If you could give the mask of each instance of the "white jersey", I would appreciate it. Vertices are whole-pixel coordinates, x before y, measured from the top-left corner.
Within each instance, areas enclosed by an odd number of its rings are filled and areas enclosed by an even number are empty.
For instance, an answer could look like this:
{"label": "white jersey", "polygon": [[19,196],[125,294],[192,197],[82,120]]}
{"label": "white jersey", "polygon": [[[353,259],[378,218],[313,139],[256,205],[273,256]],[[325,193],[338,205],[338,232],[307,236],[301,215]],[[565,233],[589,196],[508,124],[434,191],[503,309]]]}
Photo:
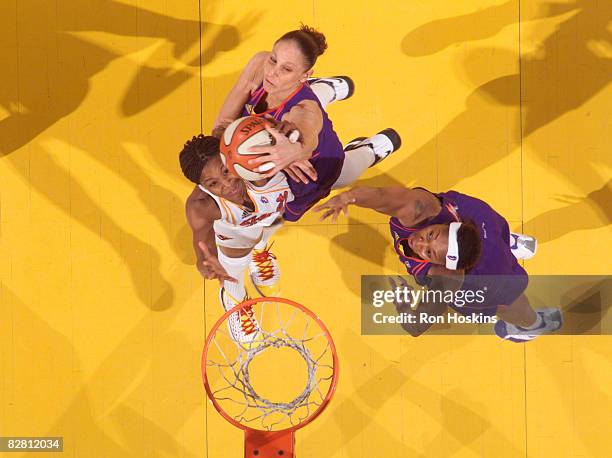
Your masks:
{"label": "white jersey", "polygon": [[227,224],[237,227],[250,227],[254,226],[265,227],[270,226],[277,220],[281,218],[287,203],[292,201],[294,197],[288,185],[286,177],[283,173],[276,173],[265,185],[260,187],[256,186],[251,182],[245,181],[247,194],[254,206],[253,211],[248,208],[220,197],[213,194],[201,185],[198,185],[200,189],[208,194],[216,201],[221,213],[221,220]]}

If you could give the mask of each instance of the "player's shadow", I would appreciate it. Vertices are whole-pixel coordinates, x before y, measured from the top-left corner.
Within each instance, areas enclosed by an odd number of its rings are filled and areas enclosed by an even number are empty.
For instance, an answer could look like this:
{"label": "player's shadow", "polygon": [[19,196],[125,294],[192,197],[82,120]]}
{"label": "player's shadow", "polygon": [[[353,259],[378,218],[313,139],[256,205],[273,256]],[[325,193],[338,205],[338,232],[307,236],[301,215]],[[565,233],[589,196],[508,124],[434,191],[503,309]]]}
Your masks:
{"label": "player's shadow", "polygon": [[[120,222],[129,209],[118,207],[108,210],[99,205],[97,196],[91,195],[81,183],[87,181],[87,177],[79,177],[63,166],[57,156],[70,149],[74,156],[80,152],[97,161],[97,166],[119,176],[133,187],[147,213],[155,218],[175,256],[183,263],[191,264],[195,262],[191,234],[184,221],[184,196],[177,195],[148,174],[133,157],[135,153],[125,147],[122,143],[136,143],[138,138],[127,132],[120,142],[110,142],[114,155],[108,155],[109,141],[94,141],[81,137],[73,137],[70,145],[57,141],[47,142],[35,151],[36,167],[31,167],[30,161],[17,155],[11,155],[5,159],[19,175],[30,183],[32,188],[51,204],[99,238],[120,257],[127,268],[136,294],[141,303],[152,310],[159,311],[167,309],[173,305],[176,296],[171,282],[161,272],[162,257],[158,249],[144,238],[125,229]],[[185,139],[177,138],[176,154],[168,154],[152,142],[148,147],[148,157],[153,163],[157,157],[160,168],[177,177],[177,181],[184,181],[179,176],[178,153]],[[205,83],[229,89],[239,74],[234,73],[205,79]],[[49,182],[67,184],[67,186],[46,186]]]}
{"label": "player's shadow", "polygon": [[[246,15],[237,26],[201,22],[195,20],[179,19],[111,0],[96,0],[88,2],[64,1],[57,4],[38,0],[20,0],[13,5],[5,5],[6,14],[0,15],[1,29],[14,33],[6,37],[6,45],[0,47],[0,61],[4,69],[3,86],[0,90],[0,106],[7,114],[0,122],[0,156],[10,154],[77,109],[85,99],[91,87],[92,79],[107,66],[123,55],[110,47],[103,47],[91,41],[86,33],[97,32],[133,38],[129,54],[138,52],[151,45],[145,38],[164,40],[172,43],[172,54],[178,63],[190,49],[196,55],[181,65],[188,67],[206,66],[222,52],[235,48],[250,33],[256,22],[254,15]],[[170,94],[191,78],[199,77],[198,71],[178,69],[172,63],[168,65],[166,56],[153,56],[149,59],[154,66],[142,65],[134,77],[120,103],[120,113],[124,116],[135,115]],[[201,39],[202,53],[197,47]]]}
{"label": "player's shadow", "polygon": [[[0,62],[4,63],[6,84],[0,87],[0,152],[7,164],[41,196],[108,244],[123,260],[129,271],[135,291],[140,301],[153,310],[165,310],[173,304],[174,294],[171,284],[160,272],[161,254],[141,237],[125,229],[119,223],[127,209],[119,208],[109,211],[99,206],[97,196],[90,195],[80,183],[90,179],[65,168],[63,156],[69,151],[88,155],[99,166],[116,175],[133,187],[149,214],[154,216],[178,258],[184,262],[193,262],[190,234],[169,217],[169,208],[183,214],[184,196],[178,196],[151,177],[125,148],[128,143],[137,145],[142,141],[137,132],[127,131],[116,137],[107,135],[102,120],[95,131],[75,113],[92,88],[93,78],[115,60],[145,49],[151,38],[172,42],[172,55],[176,62],[169,65],[167,56],[152,56],[145,64],[140,66],[125,96],[113,94],[123,115],[135,115],[171,93],[190,78],[200,78],[198,68],[209,63],[222,52],[234,48],[257,21],[247,14],[239,23],[243,31],[234,26],[203,23],[201,35],[199,21],[178,19],[110,0],[99,0],[87,3],[66,0],[57,5],[31,0],[11,4],[4,4],[7,14],[0,15],[0,24],[9,37],[8,46],[0,46]],[[8,154],[20,148],[65,117],[77,128],[91,128],[94,136],[75,135],[30,146],[17,154]],[[176,151],[172,155],[153,142],[147,144],[150,160],[179,181],[178,152],[186,138],[176,138]],[[100,32],[127,37],[129,51],[121,53],[94,43],[85,32]],[[203,83],[228,90],[237,77],[236,73],[203,79]],[[194,125],[198,125],[200,100],[193,100]],[[58,187],[49,183],[69,183],[66,187]],[[190,62],[179,65],[188,53]]]}
{"label": "player's shadow", "polygon": [[612,335],[612,317],[609,312],[612,305],[612,277],[603,275],[592,276],[586,275],[549,275],[537,276],[531,278],[526,294],[531,304],[534,309],[554,306],[561,309],[563,317],[563,325],[557,334],[562,335]]}
{"label": "player's shadow", "polygon": [[[451,46],[461,43],[482,40],[493,37],[503,29],[517,22],[519,15],[519,0],[510,0],[505,3],[481,9],[468,14],[435,20],[419,26],[404,36],[401,45],[402,53],[412,57],[420,57],[430,55],[442,51]],[[560,15],[572,10],[574,6],[570,4],[552,3],[542,3],[533,19],[549,17]]]}
{"label": "player's shadow", "polygon": [[[84,349],[74,345],[75,339],[85,345],[90,344],[82,325],[75,334],[68,322],[58,322],[58,327],[67,329],[72,341],[65,334],[54,329],[5,286],[2,291],[2,303],[11,309],[11,325],[16,337],[7,349],[14,357],[29,358],[30,364],[12,365],[11,380],[20,384],[11,409],[21,424],[24,420],[22,416],[46,406],[45,414],[30,416],[28,426],[48,436],[64,436],[64,451],[74,456],[102,456],[110,458],[140,457],[153,453],[196,458],[177,438],[195,411],[202,408],[199,380],[176,376],[193,372],[193,362],[198,360],[198,350],[180,333],[169,331],[179,311],[172,312],[154,327],[148,315],[132,328],[86,380],[81,376],[94,361],[83,362],[78,356]],[[170,388],[182,393],[181,408],[176,409],[176,397],[158,391]],[[78,312],[99,316],[100,310],[82,310]],[[94,335],[104,332],[100,329],[88,329]],[[104,326],[105,318],[101,319],[100,326]],[[106,319],[113,321],[110,315]]]}
{"label": "player's shadow", "polygon": [[585,290],[584,287],[577,287],[565,293],[560,304],[562,306],[564,323],[563,324],[562,333],[572,335],[583,335],[587,334],[602,335],[608,335],[612,334],[612,321],[607,316],[612,305],[612,278],[605,278],[591,285]]}
{"label": "player's shadow", "polygon": [[524,226],[524,232],[529,233],[537,233],[539,243],[545,243],[557,239],[573,231],[594,229],[612,224],[612,178],[600,188],[592,191],[583,197],[567,195],[558,196],[554,199],[567,205],[545,212],[527,221]]}
{"label": "player's shadow", "polygon": [[559,430],[555,428],[554,434],[566,434],[579,437],[583,456],[600,457],[610,438],[609,430],[591,426],[596,419],[607,418],[612,410],[612,398],[610,388],[609,377],[612,361],[609,349],[609,336],[602,339],[592,338],[566,339],[562,340],[551,336],[548,342],[543,340],[526,350],[538,369],[528,375],[529,384],[527,390],[536,394],[537,400],[527,412],[530,418],[532,413],[540,415],[542,403],[553,406],[557,417],[567,419],[564,423],[570,426]]}
{"label": "player's shadow", "polygon": [[[520,145],[519,111],[517,107],[514,115],[509,114],[507,105],[500,104],[500,100],[511,101],[519,98],[520,88],[518,79],[510,78],[493,80],[478,88],[469,95],[465,103],[465,110],[453,119],[433,137],[414,151],[399,150],[393,159],[396,163],[383,174],[359,181],[360,185],[379,187],[394,185],[403,185],[414,180],[417,173],[427,176],[436,176],[439,190],[447,190],[462,180],[473,175],[504,158],[509,150]],[[507,64],[508,60],[513,58],[506,52],[498,52],[492,55],[487,51],[471,53],[472,64],[492,68]],[[460,158],[469,152],[469,161]],[[509,146],[500,149],[500,144]],[[491,98],[491,93],[496,94],[495,98]]]}
{"label": "player's shadow", "polygon": [[[379,232],[376,227],[370,224],[364,224],[353,218],[349,218],[346,231],[332,237],[330,247],[330,258],[338,264],[345,286],[357,296],[360,296],[361,282],[361,275],[369,274],[374,275],[382,275],[381,268],[384,264],[385,258],[390,248],[388,239]],[[347,256],[354,258],[359,262],[367,262],[373,264],[374,268],[369,267],[357,273],[355,269],[347,269],[342,266],[353,265],[356,260],[346,261]]]}
{"label": "player's shadow", "polygon": [[[442,395],[431,388],[421,383],[413,377],[421,368],[422,364],[441,355],[437,350],[427,350],[432,356],[428,358],[417,358],[423,362],[415,364],[414,349],[400,354],[395,360],[388,355],[381,354],[352,332],[346,332],[342,344],[352,349],[353,354],[361,355],[360,361],[372,361],[384,367],[379,371],[374,372],[350,394],[339,403],[332,401],[330,407],[333,411],[330,418],[314,428],[306,437],[305,442],[320,443],[328,441],[329,431],[340,430],[340,434],[330,450],[335,452],[342,447],[349,447],[352,440],[367,433],[384,450],[391,450],[399,456],[449,456],[459,451],[463,446],[478,450],[477,439],[486,432],[495,435],[495,440],[507,450],[513,450],[517,456],[521,454],[501,431],[490,431],[491,423],[476,412],[483,410],[483,406],[469,399],[468,393],[457,390]],[[384,405],[397,398],[403,389],[410,394],[401,397],[402,401],[418,405],[428,416],[435,419],[441,425],[438,434],[425,445],[425,451],[420,451],[408,445],[412,440],[402,441],[397,438],[406,429],[410,429],[409,424],[413,421],[402,417],[402,406],[397,405],[398,412],[394,419],[397,435],[393,435],[384,427],[373,419],[382,408],[389,409]],[[352,380],[363,379],[364,365],[354,363],[346,365],[352,370]],[[461,343],[469,341],[465,338],[455,340]],[[446,440],[449,435],[453,437],[454,441]]]}
{"label": "player's shadow", "polygon": [[[479,81],[489,72],[521,62],[522,76],[517,73],[491,79],[471,93],[466,102],[466,109],[446,125],[440,132],[381,177],[377,177],[361,182],[370,185],[384,185],[384,180],[392,176],[395,181],[404,181],[412,171],[427,163],[443,164],[443,175],[439,181],[439,189],[444,190],[457,184],[460,180],[472,176],[500,160],[517,147],[523,138],[528,137],[565,114],[582,106],[612,81],[612,60],[606,54],[606,44],[611,40],[608,25],[612,17],[612,3],[577,0],[570,3],[547,3],[532,11],[522,12],[521,21],[531,21],[572,13],[562,20],[554,31],[542,41],[537,49],[520,56],[513,52],[495,48],[469,49],[462,65],[468,80]],[[423,56],[440,51],[454,44],[487,38],[496,34],[504,27],[517,24],[519,19],[517,1],[510,1],[474,13],[430,22],[408,33],[402,41],[401,48],[408,56]],[[556,171],[564,177],[572,176],[572,183],[587,192],[597,176],[595,169],[589,165],[576,170],[573,163],[565,167],[552,161],[548,166],[556,167]],[[535,158],[545,163],[550,151],[536,151]],[[469,152],[470,161],[460,160],[463,152]],[[521,126],[519,107],[522,107],[523,118]],[[496,140],[506,146],[495,145]],[[515,112],[509,112],[508,107],[514,108]],[[488,144],[496,147],[487,149]]]}

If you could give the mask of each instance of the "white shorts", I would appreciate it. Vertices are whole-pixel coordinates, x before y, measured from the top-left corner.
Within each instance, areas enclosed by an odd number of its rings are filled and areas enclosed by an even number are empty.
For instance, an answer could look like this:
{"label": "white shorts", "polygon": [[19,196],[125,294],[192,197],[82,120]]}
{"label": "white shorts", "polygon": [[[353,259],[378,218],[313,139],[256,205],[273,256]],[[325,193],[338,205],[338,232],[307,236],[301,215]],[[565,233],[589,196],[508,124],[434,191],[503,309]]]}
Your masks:
{"label": "white shorts", "polygon": [[252,248],[262,239],[268,240],[270,236],[280,228],[283,223],[281,218],[269,226],[261,226],[257,225],[245,227],[232,225],[222,220],[215,220],[213,226],[215,233],[215,238],[217,246],[229,248],[245,249]]}

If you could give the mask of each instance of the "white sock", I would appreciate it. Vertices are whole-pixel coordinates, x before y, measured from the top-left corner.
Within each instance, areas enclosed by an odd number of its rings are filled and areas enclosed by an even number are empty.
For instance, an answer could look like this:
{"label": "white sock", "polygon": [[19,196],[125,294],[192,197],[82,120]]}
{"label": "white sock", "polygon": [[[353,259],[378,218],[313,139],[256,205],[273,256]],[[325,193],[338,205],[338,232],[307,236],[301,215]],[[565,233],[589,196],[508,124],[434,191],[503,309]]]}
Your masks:
{"label": "white sock", "polygon": [[531,325],[524,327],[522,327],[522,329],[527,330],[533,330],[538,328],[542,325],[543,321],[543,319],[541,315],[537,313],[536,314],[536,318],[535,322]]}
{"label": "white sock", "polygon": [[258,250],[262,250],[266,247],[268,239],[262,236],[262,237],[258,243],[254,246],[254,249]]}
{"label": "white sock", "polygon": [[223,286],[230,295],[237,300],[241,300],[246,296],[246,292],[244,278],[244,273],[249,263],[251,257],[250,253],[246,256],[239,258],[234,258],[227,256],[218,248],[218,258],[220,263],[229,275],[237,280],[237,283],[228,281],[223,281]]}
{"label": "white sock", "polygon": [[323,82],[313,83],[310,87],[313,91],[319,100],[324,110],[325,110],[328,105],[334,100],[335,94],[334,89],[328,84]]}
{"label": "white sock", "polygon": [[366,145],[360,147],[353,150],[347,151],[340,176],[332,187],[332,189],[336,189],[348,186],[355,182],[363,173],[368,168],[374,163],[376,158],[373,149]]}

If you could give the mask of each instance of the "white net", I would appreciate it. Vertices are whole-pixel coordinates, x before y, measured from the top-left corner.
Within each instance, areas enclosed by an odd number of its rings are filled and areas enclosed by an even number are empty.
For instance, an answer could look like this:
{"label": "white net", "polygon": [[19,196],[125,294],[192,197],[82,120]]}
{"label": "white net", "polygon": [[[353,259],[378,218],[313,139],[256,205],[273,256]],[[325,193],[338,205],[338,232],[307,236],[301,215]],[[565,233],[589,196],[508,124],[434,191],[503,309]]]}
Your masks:
{"label": "white net", "polygon": [[255,331],[254,338],[241,342],[234,338],[235,332],[229,331],[227,323],[223,323],[212,336],[205,356],[206,374],[211,396],[223,412],[242,425],[255,429],[270,431],[277,431],[298,425],[315,413],[325,402],[332,387],[335,373],[334,356],[330,339],[317,320],[294,305],[278,301],[272,302],[263,300],[252,305],[252,309],[245,309]]}

